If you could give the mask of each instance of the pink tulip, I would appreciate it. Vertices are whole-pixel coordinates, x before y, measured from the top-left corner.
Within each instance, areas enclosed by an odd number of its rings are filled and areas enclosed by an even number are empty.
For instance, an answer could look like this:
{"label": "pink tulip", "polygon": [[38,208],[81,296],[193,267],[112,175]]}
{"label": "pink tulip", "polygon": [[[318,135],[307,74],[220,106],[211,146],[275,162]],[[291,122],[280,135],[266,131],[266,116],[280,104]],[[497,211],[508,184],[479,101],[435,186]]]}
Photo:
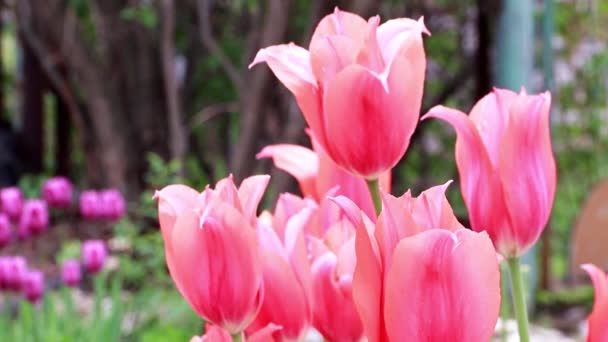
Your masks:
{"label": "pink tulip", "polygon": [[79,262],[75,259],[68,259],[62,264],[61,271],[61,277],[64,284],[71,287],[75,287],[79,285],[81,281],[81,267]]}
{"label": "pink tulip", "polygon": [[31,199],[24,202],[18,229],[18,234],[20,238],[25,238],[31,234],[39,234],[47,230],[49,223],[48,209],[45,201],[40,199]]}
{"label": "pink tulip", "polygon": [[12,233],[11,224],[9,217],[5,214],[4,213],[0,213],[0,248],[1,248],[7,245],[11,242],[12,237]]}
{"label": "pink tulip", "polygon": [[529,95],[523,90],[518,94],[508,90],[496,89],[476,103],[469,116],[459,111],[441,106],[433,107],[425,117],[435,117],[446,121],[454,127],[457,133],[456,152],[456,160],[460,176],[462,194],[469,211],[472,228],[477,231],[487,230],[498,252],[507,257],[519,256],[536,242],[548,221],[553,202],[556,183],[556,167],[551,145],[549,125],[549,112],[551,100],[549,92],[538,95]]}
{"label": "pink tulip", "polygon": [[[294,176],[298,181],[303,195],[310,197],[319,202],[329,194],[333,196],[343,195],[353,200],[371,219],[376,217],[370,193],[364,180],[359,177],[351,175],[342,169],[330,159],[319,144],[312,138],[313,151],[302,146],[285,144],[267,146],[257,154],[257,158],[272,158],[276,167]],[[380,175],[380,186],[385,192],[390,192],[391,172],[387,171]]]}
{"label": "pink tulip", "polygon": [[[427,189],[415,199],[409,192],[398,198],[383,193],[383,210],[375,226],[371,222],[353,202],[342,196],[334,198],[357,228],[355,247],[357,262],[353,278],[352,290],[355,304],[361,317],[369,341],[399,341],[406,340],[443,341],[468,341],[467,337],[480,335],[475,341],[489,340],[498,316],[500,297],[498,261],[491,243],[486,233],[474,233],[461,228],[445,196],[446,184]],[[458,300],[466,300],[471,309],[458,311],[453,308],[464,306]],[[440,276],[435,276],[432,269],[438,265],[445,265]],[[472,285],[483,296],[471,298]],[[477,326],[468,326],[469,322],[475,322]],[[401,310],[395,303],[404,305]],[[466,335],[463,330],[470,331],[470,335]],[[468,253],[466,258],[461,258],[464,253]],[[412,275],[406,282],[403,278]],[[455,275],[463,273],[463,278]],[[447,289],[442,292],[436,289]]]}
{"label": "pink tulip", "polygon": [[19,291],[23,279],[27,271],[27,266],[25,258],[18,256],[10,256],[8,257],[2,257],[0,260],[0,276],[3,280],[3,287],[10,290]]}
{"label": "pink tulip", "polygon": [[285,235],[283,241],[272,227],[262,220],[258,221],[257,234],[262,254],[264,299],[255,321],[248,327],[248,331],[256,331],[265,326],[272,323],[283,327],[274,336],[279,340],[300,340],[310,327],[312,313],[311,309],[312,301],[310,263],[308,257],[304,232],[314,213],[311,208],[305,208],[288,219],[283,230]]}
{"label": "pink tulip", "polygon": [[0,209],[5,213],[14,221],[18,220],[20,218],[24,200],[23,195],[21,191],[18,187],[8,187],[0,190]]}
{"label": "pink tulip", "polygon": [[417,21],[403,18],[390,20],[381,25],[378,15],[366,21],[353,13],[336,10],[322,19],[315,29],[308,50],[292,44],[270,46],[259,51],[250,67],[265,61],[276,76],[294,95],[314,136],[333,161],[349,172],[371,179],[394,167],[407,150],[410,138],[417,124],[423,91],[426,63],[426,59],[421,36],[426,30],[422,20]]}
{"label": "pink tulip", "polygon": [[183,185],[170,185],[157,192],[155,196],[158,200],[159,220],[164,241],[166,262],[176,287],[196,312],[207,321],[223,328],[232,334],[242,331],[255,317],[261,305],[263,297],[261,257],[255,231],[257,208],[269,181],[269,176],[253,176],[244,180],[237,190],[231,177],[226,178],[217,183],[215,190],[208,187],[201,193]]}
{"label": "pink tulip", "polygon": [[101,216],[106,219],[113,220],[118,220],[123,217],[125,213],[126,207],[125,199],[119,191],[114,189],[103,190],[100,194],[101,206]]}
{"label": "pink tulip", "polygon": [[58,176],[47,179],[43,185],[42,192],[43,197],[49,206],[59,208],[64,208],[68,207],[71,203],[72,199],[72,185],[70,181],[66,178],[61,176]]}
{"label": "pink tulip", "polygon": [[21,289],[22,293],[27,300],[33,303],[37,303],[42,297],[44,293],[44,274],[40,271],[34,270],[32,271],[27,271],[23,277],[21,281]]}
{"label": "pink tulip", "polygon": [[604,342],[608,341],[608,275],[594,265],[590,264],[586,264],[581,267],[588,273],[592,280],[595,291],[595,296],[593,310],[588,319],[588,331],[587,342]]}
{"label": "pink tulip", "polygon": [[[200,337],[196,336],[191,339],[190,342],[231,342],[232,338],[229,332],[216,325],[208,324],[206,326],[206,330],[205,335]],[[269,325],[257,331],[246,338],[243,338],[242,341],[247,342],[266,342],[273,341],[272,334],[277,331],[281,330],[281,327],[273,324],[269,324]]]}
{"label": "pink tulip", "polygon": [[85,269],[91,274],[95,274],[102,270],[106,260],[107,256],[107,250],[105,242],[102,240],[86,240],[82,245],[81,255],[82,259],[82,263]]}
{"label": "pink tulip", "polygon": [[103,209],[102,204],[100,193],[94,190],[86,190],[81,193],[79,199],[79,203],[80,213],[83,218],[89,220],[93,220],[101,218]]}

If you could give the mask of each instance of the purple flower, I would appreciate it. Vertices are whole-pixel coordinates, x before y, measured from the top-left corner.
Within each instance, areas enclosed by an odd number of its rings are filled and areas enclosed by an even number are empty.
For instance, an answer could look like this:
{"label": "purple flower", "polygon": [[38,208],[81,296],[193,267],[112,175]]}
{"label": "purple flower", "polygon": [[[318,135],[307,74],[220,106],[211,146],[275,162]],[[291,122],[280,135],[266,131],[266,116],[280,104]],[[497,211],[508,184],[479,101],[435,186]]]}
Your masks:
{"label": "purple flower", "polygon": [[75,287],[79,285],[81,280],[81,267],[79,262],[75,259],[67,259],[62,265],[61,270],[61,274],[62,280],[64,284],[71,287]]}
{"label": "purple flower", "polygon": [[34,234],[38,234],[44,232],[48,227],[49,221],[47,203],[40,199],[32,199],[26,201],[23,207],[18,232],[19,237],[23,238],[27,237],[29,233]]}
{"label": "purple flower", "polygon": [[122,194],[118,190],[114,189],[108,189],[101,192],[101,199],[103,211],[103,217],[110,220],[117,220],[123,217],[125,213],[126,207],[125,199]]}
{"label": "purple flower", "polygon": [[24,200],[23,195],[20,189],[16,187],[8,187],[0,190],[0,205],[1,211],[7,214],[11,220],[16,221],[20,217],[23,205]]}
{"label": "purple flower", "polygon": [[24,275],[21,282],[21,290],[26,299],[33,303],[38,302],[42,297],[44,293],[44,275],[41,271],[35,270],[27,271]]}
{"label": "purple flower", "polygon": [[9,217],[5,214],[4,213],[0,213],[0,248],[5,246],[7,245],[11,242],[12,236],[11,225]]}
{"label": "purple flower", "polygon": [[79,202],[80,212],[82,217],[88,220],[92,220],[100,218],[102,211],[102,207],[101,196],[97,191],[93,190],[85,190],[80,195]]}
{"label": "purple flower", "polygon": [[87,272],[94,274],[99,272],[103,268],[107,255],[107,251],[106,246],[104,241],[100,240],[88,240],[83,243],[82,248],[82,262]]}
{"label": "purple flower", "polygon": [[42,193],[44,198],[51,207],[61,208],[65,208],[69,206],[72,200],[72,185],[70,181],[66,178],[61,176],[57,176],[47,179],[43,186]]}

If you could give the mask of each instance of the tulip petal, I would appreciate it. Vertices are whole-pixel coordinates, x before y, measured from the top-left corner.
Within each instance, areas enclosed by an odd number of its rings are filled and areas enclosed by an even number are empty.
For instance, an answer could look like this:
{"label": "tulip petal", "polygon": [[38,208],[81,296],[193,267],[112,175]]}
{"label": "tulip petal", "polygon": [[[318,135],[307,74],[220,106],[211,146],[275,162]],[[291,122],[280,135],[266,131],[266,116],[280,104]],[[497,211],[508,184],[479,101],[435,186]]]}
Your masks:
{"label": "tulip petal", "polygon": [[364,43],[357,55],[357,64],[361,65],[379,74],[383,72],[386,64],[378,43],[377,31],[380,20],[380,16],[373,16],[368,21]]}
{"label": "tulip petal", "polygon": [[417,21],[407,18],[399,18],[387,21],[378,27],[377,34],[378,43],[383,54],[384,59],[388,65],[392,62],[397,55],[412,48],[411,52],[415,51],[412,49],[423,49],[421,34],[424,33],[431,35],[425,26],[423,18],[421,18]]}
{"label": "tulip petal", "polygon": [[588,319],[588,331],[587,342],[603,342],[608,340],[608,327],[606,320],[608,316],[608,275],[594,265],[590,264],[585,264],[580,266],[588,273],[592,280],[595,292],[593,310]]}
{"label": "tulip petal", "polygon": [[[381,77],[358,65],[351,65],[342,70],[329,84],[325,94],[323,105],[324,112],[332,115],[325,115],[325,134],[333,139],[326,141],[325,148],[330,157],[338,164],[350,172],[370,179],[378,177],[380,173],[390,169],[400,160],[408,147],[410,138],[417,124],[421,102],[424,70],[413,70],[420,65],[410,63],[406,58],[395,58],[387,73]],[[408,82],[403,82],[402,75],[408,75]]]}
{"label": "tulip petal", "polygon": [[267,342],[272,341],[272,335],[276,332],[281,330],[282,328],[281,326],[271,323],[265,327],[255,332],[249,336],[246,340],[248,342]]}
{"label": "tulip petal", "polygon": [[256,158],[272,158],[275,166],[293,176],[298,182],[303,195],[311,197],[318,201],[323,194],[317,193],[316,181],[319,170],[319,158],[315,152],[302,146],[285,144],[278,145],[272,145],[264,147],[256,156]]}
{"label": "tulip petal", "polygon": [[357,57],[357,52],[359,47],[358,43],[349,37],[335,35],[337,36],[329,36],[311,43],[310,52],[311,65],[313,73],[318,81],[321,88],[325,89],[328,83],[341,71],[346,67],[354,63]]}
{"label": "tulip petal", "polygon": [[207,324],[205,328],[205,334],[199,338],[194,336],[190,342],[231,342],[232,338],[228,332],[219,326],[211,324]]}
{"label": "tulip petal", "polygon": [[410,208],[412,199],[409,192],[398,198],[386,193],[382,193],[382,210],[376,226],[375,237],[379,245],[382,258],[382,264],[384,269],[388,269],[389,264],[392,259],[392,254],[400,239],[418,233],[418,228],[413,219]]}
{"label": "tulip petal", "polygon": [[458,229],[464,228],[458,221],[453,212],[452,208],[445,195],[447,188],[452,181],[451,180],[442,185],[431,187],[420,194],[416,200],[413,208],[412,215],[419,226],[423,226],[426,229],[439,228],[454,231]]}
{"label": "tulip petal", "polygon": [[538,239],[548,221],[553,203],[556,183],[556,167],[551,145],[549,116],[550,100],[549,92],[538,96],[519,96],[510,108],[509,122],[500,151],[500,165],[499,170],[503,188],[509,190],[504,192],[505,203],[510,215],[512,224],[515,230],[515,238],[520,249],[518,253],[522,253]]}
{"label": "tulip petal", "polygon": [[192,210],[196,205],[196,200],[199,195],[197,191],[187,186],[179,184],[165,186],[163,189],[155,192],[154,199],[158,199],[158,217],[163,237],[166,243],[168,235],[170,236],[177,218],[180,214],[188,210]]}
{"label": "tulip petal", "polygon": [[238,194],[242,207],[244,216],[250,219],[251,223],[254,224],[258,206],[264,194],[270,179],[270,175],[255,175],[247,178],[243,180],[238,190]]}
{"label": "tulip petal", "polygon": [[312,51],[312,45],[316,42],[330,36],[345,36],[350,38],[357,42],[363,41],[364,37],[365,29],[367,25],[366,21],[358,15],[348,12],[339,10],[336,6],[333,13],[326,16],[318,23],[311,38],[310,48]]}
{"label": "tulip petal", "polygon": [[432,229],[402,240],[397,246],[393,256],[391,267],[388,271],[385,286],[384,311],[388,336],[391,341],[452,341],[457,342],[490,340],[498,317],[500,302],[500,282],[498,265],[491,242],[486,233],[476,233],[466,230],[461,230],[454,234],[446,230]]}

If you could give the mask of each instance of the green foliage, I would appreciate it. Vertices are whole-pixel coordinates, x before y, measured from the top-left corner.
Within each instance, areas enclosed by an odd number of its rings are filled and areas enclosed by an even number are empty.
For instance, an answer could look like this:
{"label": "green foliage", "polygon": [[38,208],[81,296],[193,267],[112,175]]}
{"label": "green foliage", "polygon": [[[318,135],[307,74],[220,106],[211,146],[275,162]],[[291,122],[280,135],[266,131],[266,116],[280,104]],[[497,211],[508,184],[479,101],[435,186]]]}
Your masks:
{"label": "green foliage", "polygon": [[44,181],[47,177],[44,175],[27,174],[22,176],[19,180],[18,186],[23,193],[25,198],[36,198],[41,195],[40,190]]}
{"label": "green foliage", "polygon": [[125,8],[121,11],[120,15],[122,19],[137,22],[139,23],[148,29],[154,29],[158,24],[158,15],[155,9],[151,3],[149,4],[142,3],[142,4],[135,6]]}

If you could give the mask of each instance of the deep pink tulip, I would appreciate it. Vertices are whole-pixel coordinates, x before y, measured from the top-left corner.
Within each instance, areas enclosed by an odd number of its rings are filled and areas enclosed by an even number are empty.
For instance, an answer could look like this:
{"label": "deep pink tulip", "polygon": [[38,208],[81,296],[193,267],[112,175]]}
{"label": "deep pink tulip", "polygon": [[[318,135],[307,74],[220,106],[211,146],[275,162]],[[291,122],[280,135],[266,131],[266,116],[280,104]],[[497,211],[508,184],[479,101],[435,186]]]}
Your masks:
{"label": "deep pink tulip", "polygon": [[42,297],[44,293],[44,275],[41,271],[35,270],[31,270],[26,272],[21,280],[21,291],[25,298],[29,301],[33,303],[37,303]]}
{"label": "deep pink tulip", "polygon": [[548,221],[554,198],[556,183],[556,167],[551,145],[549,115],[551,100],[549,91],[539,95],[529,95],[523,90],[518,94],[508,90],[494,89],[494,91],[483,98],[475,105],[469,116],[459,111],[441,106],[433,107],[425,117],[435,117],[446,121],[454,127],[457,133],[457,139],[455,151],[463,198],[468,208],[472,229],[479,231],[487,230],[498,252],[507,257],[514,257],[522,254],[537,241]]}
{"label": "deep pink tulip", "polygon": [[0,257],[0,278],[2,278],[3,288],[16,291],[20,291],[21,282],[27,271],[27,264],[25,258],[18,256],[10,256],[6,257]]}
{"label": "deep pink tulip", "polygon": [[[369,190],[364,180],[343,170],[330,159],[319,144],[312,138],[313,150],[297,145],[282,144],[267,146],[257,154],[257,158],[272,158],[276,167],[291,174],[298,180],[302,194],[319,202],[329,194],[333,196],[343,195],[353,200],[371,219],[376,217]],[[390,192],[391,174],[390,170],[379,175],[380,187],[386,192]]]}
{"label": "deep pink tulip", "polygon": [[62,282],[66,285],[71,287],[75,287],[79,285],[81,281],[81,266],[77,259],[69,259],[65,260],[61,267],[61,274]]}
{"label": "deep pink tulip", "polygon": [[101,219],[103,210],[101,197],[100,193],[94,190],[86,190],[81,193],[79,199],[79,204],[80,212],[81,216],[85,219],[90,220]]}
{"label": "deep pink tulip", "polygon": [[126,208],[126,203],[124,198],[120,191],[113,189],[103,190],[100,194],[102,213],[103,218],[111,220],[118,220],[124,216]]}
{"label": "deep pink tulip", "polygon": [[587,342],[604,342],[608,341],[608,275],[596,266],[591,264],[586,264],[581,267],[588,273],[592,280],[595,291],[595,294],[593,310],[588,319],[588,331]]}
{"label": "deep pink tulip", "polygon": [[18,187],[8,187],[0,190],[0,207],[1,211],[7,214],[11,220],[16,221],[20,218],[24,200],[23,195],[21,191]]}
{"label": "deep pink tulip", "polygon": [[[354,301],[362,320],[369,341],[401,341],[407,335],[413,340],[436,341],[470,341],[469,336],[482,336],[471,340],[488,341],[497,321],[500,298],[498,263],[494,249],[486,233],[474,233],[461,228],[445,196],[446,184],[426,190],[416,198],[407,193],[398,198],[383,193],[383,210],[375,226],[371,222],[353,202],[341,196],[334,199],[358,228],[355,245],[357,262],[353,278],[353,293]],[[463,307],[462,301],[470,301],[470,310],[457,310],[453,308]],[[432,269],[437,265],[446,265],[438,277]],[[480,297],[470,297],[470,286],[474,286]],[[401,303],[408,310],[396,308],[395,302]],[[399,278],[413,275],[407,282]],[[469,247],[468,241],[473,241]]]}
{"label": "deep pink tulip", "polygon": [[207,321],[223,328],[232,334],[242,331],[255,317],[261,305],[263,297],[261,256],[258,246],[255,228],[257,208],[269,181],[268,175],[250,177],[244,180],[237,190],[231,176],[219,181],[214,189],[207,187],[202,193],[183,185],[170,185],[157,192],[155,197],[158,201],[159,219],[165,247],[166,262],[176,287],[196,312]]}
{"label": "deep pink tulip", "polygon": [[11,242],[12,238],[12,234],[11,223],[9,218],[6,214],[2,213],[0,213],[0,248],[1,248],[7,245]]}
{"label": "deep pink tulip", "polygon": [[264,297],[261,308],[252,324],[248,327],[247,331],[256,331],[269,324],[273,323],[283,328],[275,334],[275,338],[280,341],[299,341],[310,328],[312,316],[312,301],[310,263],[308,256],[304,232],[314,213],[311,208],[305,208],[290,217],[283,228],[284,236],[283,241],[271,225],[272,221],[262,219],[258,220],[257,234],[262,256]]}
{"label": "deep pink tulip", "polygon": [[87,272],[95,274],[102,270],[106,260],[107,256],[107,248],[105,242],[102,240],[87,240],[82,244],[81,253],[82,263]]}
{"label": "deep pink tulip", "polygon": [[336,10],[321,20],[314,31],[308,50],[292,44],[270,46],[259,51],[250,67],[265,61],[276,76],[294,95],[314,136],[333,161],[351,173],[369,178],[375,178],[394,167],[407,150],[410,138],[417,124],[423,91],[426,63],[426,59],[422,41],[422,33],[428,33],[422,20],[417,21],[404,18],[390,20],[381,25],[379,16],[372,17],[367,21],[352,13]]}
{"label": "deep pink tulip", "polygon": [[42,192],[43,197],[49,206],[57,208],[64,208],[68,207],[71,203],[72,199],[72,185],[70,181],[66,178],[62,176],[58,176],[47,179],[43,185]]}
{"label": "deep pink tulip", "polygon": [[19,220],[18,234],[20,238],[25,238],[30,234],[37,235],[47,230],[49,223],[48,208],[46,202],[40,199],[31,199],[25,201],[21,215],[20,222]]}

